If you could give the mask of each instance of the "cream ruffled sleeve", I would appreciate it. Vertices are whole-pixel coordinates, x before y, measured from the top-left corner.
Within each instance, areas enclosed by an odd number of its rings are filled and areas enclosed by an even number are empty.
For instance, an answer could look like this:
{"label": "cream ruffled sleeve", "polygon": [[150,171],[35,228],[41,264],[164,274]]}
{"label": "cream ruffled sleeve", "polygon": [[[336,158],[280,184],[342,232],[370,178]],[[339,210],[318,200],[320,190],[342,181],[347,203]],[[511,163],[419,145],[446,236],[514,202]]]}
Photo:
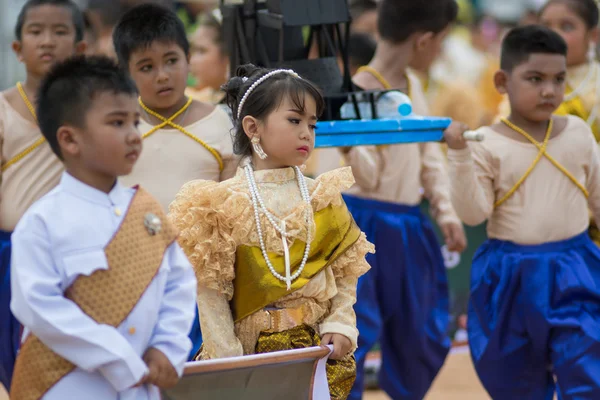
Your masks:
{"label": "cream ruffled sleeve", "polygon": [[225,185],[207,181],[195,181],[187,184],[181,189],[170,208],[170,218],[181,233],[178,241],[194,268],[198,282],[198,307],[203,335],[203,359],[231,357],[243,355],[242,346],[234,332],[234,324],[229,302],[233,295],[233,286],[236,243],[232,236],[231,214],[227,215],[224,205],[229,202],[230,193]]}
{"label": "cream ruffled sleeve", "polygon": [[[330,310],[323,320],[320,325],[320,334],[337,333],[346,336],[352,343],[354,350],[357,346],[358,332],[356,325],[356,318],[353,306],[356,302],[356,293],[358,278],[371,269],[365,258],[368,253],[374,253],[374,246],[368,242],[365,234],[362,233],[357,241],[332,263],[331,268],[334,274],[337,293],[331,300]],[[344,204],[340,193],[353,185],[354,181],[350,168],[341,168],[322,175],[317,179],[317,186],[312,196],[312,200],[315,211],[319,211],[331,204],[338,205]]]}

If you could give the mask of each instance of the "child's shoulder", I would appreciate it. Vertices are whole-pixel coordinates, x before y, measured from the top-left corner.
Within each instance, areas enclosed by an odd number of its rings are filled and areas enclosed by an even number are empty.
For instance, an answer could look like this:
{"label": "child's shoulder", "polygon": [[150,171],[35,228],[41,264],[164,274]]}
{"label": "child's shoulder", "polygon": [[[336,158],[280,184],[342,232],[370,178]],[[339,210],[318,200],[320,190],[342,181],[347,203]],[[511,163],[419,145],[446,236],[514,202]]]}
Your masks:
{"label": "child's shoulder", "polygon": [[196,100],[193,100],[190,106],[189,113],[188,125],[190,125],[203,120],[217,113],[217,107],[211,104],[210,104]]}
{"label": "child's shoulder", "polygon": [[59,210],[63,209],[64,202],[60,186],[57,186],[31,205],[18,222],[14,232],[20,232],[41,233],[39,229],[47,229],[48,226],[52,226],[52,219],[59,217]]}
{"label": "child's shoulder", "polygon": [[316,179],[306,178],[308,187],[311,194],[311,199],[314,210],[318,211],[332,204],[334,205],[341,204],[341,194],[353,186],[355,182],[351,167],[341,167],[319,175]]}

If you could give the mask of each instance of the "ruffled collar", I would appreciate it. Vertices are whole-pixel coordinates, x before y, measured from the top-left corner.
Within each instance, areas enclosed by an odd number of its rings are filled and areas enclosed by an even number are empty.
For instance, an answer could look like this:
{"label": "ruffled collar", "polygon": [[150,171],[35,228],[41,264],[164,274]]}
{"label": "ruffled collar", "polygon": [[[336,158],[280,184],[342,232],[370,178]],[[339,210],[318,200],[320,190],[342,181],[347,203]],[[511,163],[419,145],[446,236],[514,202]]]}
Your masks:
{"label": "ruffled collar", "polygon": [[[254,171],[254,176],[257,183],[283,183],[288,182],[292,180],[296,180],[296,174],[295,169],[291,167],[286,168],[263,170]],[[245,171],[243,168],[239,168],[236,174],[238,178],[246,179]]]}

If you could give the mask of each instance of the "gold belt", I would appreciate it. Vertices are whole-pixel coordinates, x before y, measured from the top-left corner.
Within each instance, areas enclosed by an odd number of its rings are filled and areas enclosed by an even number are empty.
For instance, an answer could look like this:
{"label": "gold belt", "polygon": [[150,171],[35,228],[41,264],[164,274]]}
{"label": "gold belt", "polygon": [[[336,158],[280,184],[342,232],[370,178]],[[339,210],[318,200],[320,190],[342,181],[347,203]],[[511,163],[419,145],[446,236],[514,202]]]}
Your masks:
{"label": "gold belt", "polygon": [[300,325],[304,324],[304,313],[302,307],[291,309],[292,308],[283,309],[265,309],[261,311],[265,319],[264,326],[270,327],[262,331],[264,332],[277,333],[286,331],[294,328]]}

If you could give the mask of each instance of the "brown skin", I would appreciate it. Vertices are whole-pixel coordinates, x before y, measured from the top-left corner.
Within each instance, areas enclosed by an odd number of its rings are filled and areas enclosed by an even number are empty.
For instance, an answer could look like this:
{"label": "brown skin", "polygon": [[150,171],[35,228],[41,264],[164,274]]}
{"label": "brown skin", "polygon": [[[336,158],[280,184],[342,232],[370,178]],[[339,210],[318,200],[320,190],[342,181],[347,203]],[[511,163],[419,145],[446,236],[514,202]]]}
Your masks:
{"label": "brown skin", "polygon": [[[129,71],[139,90],[141,98],[145,105],[165,118],[169,118],[183,107],[187,101],[185,93],[189,68],[189,60],[181,47],[174,43],[154,42],[150,47],[140,49],[132,53],[129,62]],[[205,117],[214,110],[214,106],[194,101],[190,107],[189,111],[181,115],[175,122],[183,126],[188,125]],[[156,125],[163,122],[154,117],[150,117],[149,123]]]}
{"label": "brown skin", "polygon": [[595,47],[598,41],[599,28],[588,29],[583,19],[576,13],[571,10],[568,1],[551,3],[543,11],[540,17],[541,24],[555,31],[564,39],[568,46],[567,63],[568,66],[576,66],[581,65],[587,62],[587,54],[590,43]]}
{"label": "brown skin", "polygon": [[[432,32],[416,33],[404,42],[398,44],[383,40],[379,41],[375,55],[370,65],[382,75],[392,87],[405,92],[408,85],[405,71],[413,61],[426,62],[429,58],[434,58],[439,50],[443,37],[449,32],[443,31],[437,34]],[[466,250],[467,242],[462,224],[452,223],[444,223],[440,227],[449,251],[460,252]],[[380,82],[367,72],[360,72],[353,79],[354,83],[367,90],[373,90],[384,89]],[[453,122],[447,130],[463,133],[469,129],[464,123]],[[347,153],[350,148],[341,148],[340,152]]]}
{"label": "brown skin", "polygon": [[[53,65],[66,59],[76,54],[82,54],[85,50],[86,46],[84,42],[76,42],[76,34],[71,13],[67,8],[53,5],[42,5],[30,9],[27,13],[22,32],[22,39],[12,42],[12,47],[19,61],[24,64],[27,72],[27,77],[23,85],[26,93],[30,101],[35,105],[35,95],[43,78]],[[19,114],[33,123],[37,123],[15,87],[3,92],[8,101]]]}
{"label": "brown skin", "polygon": [[[553,117],[554,125],[551,138],[555,137],[563,131],[566,125],[566,118],[551,116],[563,101],[565,88],[566,66],[566,58],[560,55],[550,54],[532,54],[527,61],[515,67],[512,72],[498,71],[495,76],[495,84],[498,91],[502,94],[508,94],[511,106],[511,113],[508,120],[524,130],[540,143],[544,140],[549,120]],[[460,132],[448,131],[444,135],[449,147],[453,149],[463,149],[468,146]],[[529,142],[524,138],[501,122],[492,126],[494,130],[514,140]]]}
{"label": "brown skin", "polygon": [[323,335],[321,342],[322,345],[326,345],[333,344],[334,349],[329,358],[333,360],[340,360],[350,353],[352,349],[352,344],[350,340],[345,335],[334,333]]}
{"label": "brown skin", "polygon": [[142,150],[142,143],[140,134],[137,128],[139,121],[139,111],[136,97],[124,94],[116,94],[109,92],[104,92],[96,95],[81,127],[69,125],[62,125],[57,132],[57,137],[67,172],[77,179],[88,185],[106,193],[110,192],[116,183],[117,177],[126,175],[130,173]]}
{"label": "brown skin", "polygon": [[221,86],[227,82],[229,65],[229,57],[224,53],[219,45],[216,41],[217,32],[212,27],[200,26],[192,36],[191,45],[190,72],[195,76],[198,81],[196,89],[200,90],[208,87],[214,90],[219,90]]}
{"label": "brown skin", "polygon": [[377,39],[379,38],[378,27],[378,14],[377,10],[372,10],[364,13],[354,20],[351,25],[351,29],[353,33],[366,33]]}
{"label": "brown skin", "polygon": [[177,372],[166,356],[161,351],[154,348],[149,348],[145,353],[143,357],[144,362],[148,365],[149,372],[136,386],[141,386],[145,384],[151,384],[160,388],[161,389],[168,389],[173,387],[178,383],[179,379]]}

